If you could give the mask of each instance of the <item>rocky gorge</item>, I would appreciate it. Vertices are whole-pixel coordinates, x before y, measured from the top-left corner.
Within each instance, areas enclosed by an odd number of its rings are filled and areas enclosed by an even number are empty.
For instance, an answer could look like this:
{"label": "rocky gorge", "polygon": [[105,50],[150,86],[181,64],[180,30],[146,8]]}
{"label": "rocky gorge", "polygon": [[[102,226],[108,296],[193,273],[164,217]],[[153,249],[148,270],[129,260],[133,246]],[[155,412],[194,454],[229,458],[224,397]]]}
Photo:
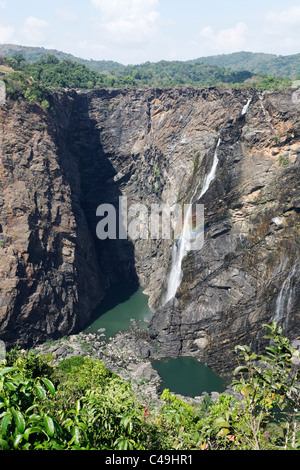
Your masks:
{"label": "rocky gorge", "polygon": [[[94,310],[104,297],[108,287],[126,281],[143,286],[154,314],[146,334],[129,338],[139,348],[142,342],[146,348],[142,357],[165,357],[192,356],[207,364],[222,375],[228,375],[234,366],[232,350],[236,344],[247,344],[258,351],[265,345],[263,324],[276,320],[291,340],[299,340],[299,194],[300,128],[299,103],[292,99],[293,91],[264,92],[223,88],[148,88],[81,90],[53,90],[49,111],[20,101],[10,101],[1,106],[0,155],[0,339],[11,346],[31,347],[46,341],[80,333],[91,318]],[[211,167],[218,142],[218,164],[216,176],[202,200],[205,210],[205,243],[201,250],[189,252],[182,263],[183,277],[175,298],[164,304],[172,257],[173,238],[99,240],[96,234],[97,208],[102,204],[111,204],[119,215],[119,198],[126,195],[129,208],[134,204],[170,206],[187,203],[198,186],[200,195],[203,182]]]}

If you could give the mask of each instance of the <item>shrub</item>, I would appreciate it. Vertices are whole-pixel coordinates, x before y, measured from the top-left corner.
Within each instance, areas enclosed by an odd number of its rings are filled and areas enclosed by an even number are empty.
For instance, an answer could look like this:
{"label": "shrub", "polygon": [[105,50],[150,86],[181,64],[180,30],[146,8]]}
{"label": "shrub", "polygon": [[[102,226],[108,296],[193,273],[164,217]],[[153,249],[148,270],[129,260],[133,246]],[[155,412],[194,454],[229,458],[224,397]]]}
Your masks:
{"label": "shrub", "polygon": [[236,351],[240,364],[236,369],[233,384],[237,396],[222,394],[214,404],[209,398],[202,405],[194,406],[165,390],[161,396],[162,406],[148,409],[135,397],[129,384],[106,368],[101,361],[88,358],[76,357],[62,362],[54,367],[49,359],[16,349],[9,352],[6,365],[0,366],[0,448],[7,450],[36,450],[41,449],[86,450],[91,449],[106,450],[194,450],[229,450],[298,449],[300,444],[299,427],[299,351],[293,349],[287,338],[283,337],[281,329],[274,324],[267,326],[269,333],[266,337],[271,342],[263,356],[253,353],[248,346],[237,346]]}

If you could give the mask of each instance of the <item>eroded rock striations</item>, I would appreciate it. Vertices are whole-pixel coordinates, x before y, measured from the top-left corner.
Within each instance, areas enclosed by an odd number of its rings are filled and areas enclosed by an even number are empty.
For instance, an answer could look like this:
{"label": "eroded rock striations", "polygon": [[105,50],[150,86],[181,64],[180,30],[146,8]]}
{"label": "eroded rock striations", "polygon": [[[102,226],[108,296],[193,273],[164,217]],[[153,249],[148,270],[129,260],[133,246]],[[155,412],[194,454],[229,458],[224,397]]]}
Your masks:
{"label": "eroded rock striations", "polygon": [[71,106],[71,100],[57,94],[54,105],[56,114],[55,119],[36,106],[29,107],[23,102],[10,102],[1,108],[0,181],[1,186],[0,205],[0,323],[1,339],[9,344],[29,345],[34,341],[60,336],[79,329],[88,321],[91,310],[100,302],[104,292],[101,281],[99,268],[95,260],[93,243],[80,202],[80,178],[76,163],[67,146],[67,135]]}
{"label": "eroded rock striations", "polygon": [[[11,102],[1,108],[0,211],[0,258],[1,270],[0,303],[1,340],[25,343],[80,331],[109,285],[124,281],[139,282],[150,297],[150,305],[155,311],[149,330],[150,337],[162,356],[194,355],[224,374],[232,365],[232,350],[235,344],[247,343],[258,349],[263,345],[263,324],[276,319],[293,340],[299,336],[299,179],[300,131],[299,105],[292,98],[292,91],[262,93],[218,88],[202,89],[185,87],[169,89],[149,88],[54,92],[52,113],[46,113],[39,108]],[[202,250],[189,252],[183,261],[183,278],[175,299],[162,307],[171,261],[173,240],[155,239],[99,240],[96,235],[97,207],[102,203],[113,204],[118,214],[120,196],[127,196],[128,206],[140,203],[150,208],[152,204],[183,204],[189,201],[198,184],[210,170],[219,138],[217,176],[201,201],[205,207],[205,243]]]}

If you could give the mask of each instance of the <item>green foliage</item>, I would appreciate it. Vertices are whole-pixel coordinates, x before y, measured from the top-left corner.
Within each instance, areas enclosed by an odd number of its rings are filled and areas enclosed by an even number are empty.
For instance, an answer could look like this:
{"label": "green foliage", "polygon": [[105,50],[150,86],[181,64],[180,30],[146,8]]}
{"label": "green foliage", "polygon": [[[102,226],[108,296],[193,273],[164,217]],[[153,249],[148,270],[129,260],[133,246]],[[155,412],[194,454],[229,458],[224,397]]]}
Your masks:
{"label": "green foliage", "polygon": [[[299,351],[293,350],[287,338],[282,336],[282,329],[273,324],[265,325],[271,332],[264,337],[271,341],[271,345],[267,347],[265,355],[257,355],[251,352],[247,346],[239,346],[235,349],[243,358],[244,365],[238,367],[235,371],[236,375],[241,375],[241,379],[234,381],[235,389],[243,395],[243,427],[239,428],[240,439],[255,449],[260,449],[263,445],[263,432],[269,423],[276,421],[278,414],[281,422],[285,422],[285,440],[281,443],[284,448],[296,448],[296,438],[297,420],[299,423],[299,412],[300,398],[299,394],[300,386],[299,381],[300,377],[299,368],[293,366],[297,356],[297,362]],[[290,426],[292,422],[292,430]]]}
{"label": "green foliage", "polygon": [[[147,86],[168,87],[188,85],[197,87],[224,86],[264,89],[276,89],[291,86],[292,80],[278,76],[256,75],[246,70],[232,70],[226,67],[203,63],[198,61],[191,62],[169,61],[162,61],[155,63],[147,62],[139,65],[117,66],[113,65],[109,68],[100,72],[91,69],[90,65],[74,61],[67,58],[61,60],[54,54],[45,54],[41,56],[34,62],[27,62],[22,55],[18,54],[13,57],[6,57],[7,64],[19,74],[13,78],[20,84],[21,76],[23,81],[29,78],[43,87],[78,88],[82,89],[135,86]],[[30,87],[22,90],[23,95],[31,104],[38,100],[43,103],[43,107],[47,110],[47,99],[42,97],[35,84],[32,83]],[[7,83],[10,96],[12,93],[12,83]]]}
{"label": "green foliage", "polygon": [[8,99],[18,100],[27,102],[30,105],[39,104],[46,110],[50,107],[49,103],[50,91],[46,87],[42,86],[38,80],[33,78],[27,71],[19,71],[20,66],[16,65],[15,71],[10,72],[9,74],[5,74],[1,79],[5,82],[6,88],[6,94]]}
{"label": "green foliage", "polygon": [[213,66],[202,64],[189,64],[184,62],[174,61],[162,61],[155,63],[147,62],[143,64],[126,66],[117,72],[115,74],[120,85],[127,85],[144,86],[148,85],[161,86],[180,86],[184,85],[199,86],[214,86],[220,83],[241,83],[253,76],[251,73],[246,71],[240,72],[233,72],[222,67]]}
{"label": "green foliage", "polygon": [[58,424],[49,414],[46,404],[47,395],[55,392],[54,386],[50,380],[46,378],[36,379],[31,378],[21,369],[17,367],[0,367],[0,417],[1,421],[0,432],[0,447],[4,450],[34,450],[40,448],[55,449],[57,442],[54,438]]}
{"label": "green foliage", "polygon": [[[274,54],[256,53],[240,51],[240,52],[204,57],[184,62],[185,65],[198,63],[229,68],[235,71],[242,71],[247,70],[255,74],[259,74],[266,73],[271,76],[280,76],[294,78],[300,75],[299,60],[300,55],[296,54],[287,56],[278,56]],[[0,45],[0,54],[6,56],[10,56],[14,58],[19,57],[25,58],[29,62],[34,62],[46,55],[53,55],[61,61],[67,59],[85,65],[90,69],[99,73],[114,74],[126,67],[118,62],[101,60],[99,61],[82,59],[60,51],[54,50],[47,50],[47,54],[45,48],[35,47]]]}
{"label": "green foliage", "polygon": [[4,45],[0,45],[0,55],[7,56],[10,58],[15,58],[20,55],[29,63],[35,62],[48,55],[54,56],[61,61],[65,59],[68,59],[78,63],[84,64],[89,68],[98,72],[113,71],[119,68],[125,67],[121,64],[113,61],[102,60],[98,61],[94,60],[86,60],[81,58],[75,57],[72,55],[61,51],[45,49],[40,47],[33,47]]}
{"label": "green foliage", "polygon": [[287,88],[292,85],[292,80],[289,78],[278,76],[269,76],[265,74],[258,74],[260,75],[255,75],[251,78],[243,83],[237,84],[234,88],[253,88],[259,90],[277,90]]}
{"label": "green foliage", "polygon": [[19,350],[21,348],[17,347],[7,352],[6,363],[9,366],[16,366],[22,371],[29,376],[33,378],[42,377],[40,376],[47,377],[53,380],[54,376],[54,367],[52,364],[52,356],[41,356],[37,355],[33,352],[28,353],[24,350]]}
{"label": "green foliage", "polygon": [[285,166],[289,164],[289,158],[287,157],[282,156],[284,155],[280,155],[278,161],[279,165],[281,166]]}
{"label": "green foliage", "polygon": [[278,56],[271,54],[245,52],[238,52],[230,54],[225,54],[199,58],[189,62],[193,63],[197,62],[225,67],[229,67],[233,70],[248,70],[255,74],[267,74],[271,76],[280,76],[293,78],[299,75],[300,71],[299,61],[300,55],[298,54],[287,56]]}
{"label": "green foliage", "polygon": [[149,409],[139,401],[133,393],[129,384],[107,369],[102,361],[76,357],[63,361],[54,368],[50,357],[41,357],[16,349],[9,352],[6,365],[0,366],[0,448],[7,450],[86,450],[90,449],[105,450],[194,450],[225,450],[298,449],[300,444],[299,421],[299,351],[293,349],[287,338],[283,337],[281,329],[274,324],[267,326],[269,333],[265,336],[270,342],[264,355],[257,355],[246,346],[238,346],[236,350],[239,360],[233,383],[235,395],[221,394],[215,404],[208,396],[201,405],[192,405],[166,390],[161,395],[162,406]]}

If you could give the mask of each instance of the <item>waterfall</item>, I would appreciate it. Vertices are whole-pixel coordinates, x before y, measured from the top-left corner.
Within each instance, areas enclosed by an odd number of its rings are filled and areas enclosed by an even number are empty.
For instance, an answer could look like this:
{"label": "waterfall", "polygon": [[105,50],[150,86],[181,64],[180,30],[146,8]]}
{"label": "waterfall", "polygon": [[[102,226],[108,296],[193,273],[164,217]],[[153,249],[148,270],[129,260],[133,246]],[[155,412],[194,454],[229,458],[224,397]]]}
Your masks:
{"label": "waterfall", "polygon": [[[172,260],[171,269],[168,282],[167,292],[164,303],[166,303],[175,297],[177,290],[181,283],[182,277],[182,262],[187,253],[189,252],[191,244],[192,230],[192,226],[191,216],[194,199],[197,194],[201,181],[200,179],[190,200],[188,209],[185,215],[182,234],[178,241],[174,243],[172,253]],[[202,190],[200,195],[195,201],[199,201],[207,191],[211,183],[215,179],[218,163],[218,148],[222,140],[219,139],[214,156],[213,164],[209,174],[205,177]]]}
{"label": "waterfall", "polygon": [[247,113],[252,100],[250,98],[247,103],[244,107],[242,111],[242,115],[245,115]]}
{"label": "waterfall", "polygon": [[288,325],[294,292],[295,286],[291,283],[296,273],[297,269],[297,262],[284,282],[279,292],[276,303],[275,309],[275,313],[272,319],[277,324],[285,318],[283,326],[285,330]]}
{"label": "waterfall", "polygon": [[216,172],[219,160],[218,159],[218,149],[221,142],[221,140],[219,139],[214,156],[213,164],[210,173],[204,178],[203,188],[199,197],[197,200],[198,201],[200,200],[207,191],[209,188],[211,183],[214,179],[216,175]]}

